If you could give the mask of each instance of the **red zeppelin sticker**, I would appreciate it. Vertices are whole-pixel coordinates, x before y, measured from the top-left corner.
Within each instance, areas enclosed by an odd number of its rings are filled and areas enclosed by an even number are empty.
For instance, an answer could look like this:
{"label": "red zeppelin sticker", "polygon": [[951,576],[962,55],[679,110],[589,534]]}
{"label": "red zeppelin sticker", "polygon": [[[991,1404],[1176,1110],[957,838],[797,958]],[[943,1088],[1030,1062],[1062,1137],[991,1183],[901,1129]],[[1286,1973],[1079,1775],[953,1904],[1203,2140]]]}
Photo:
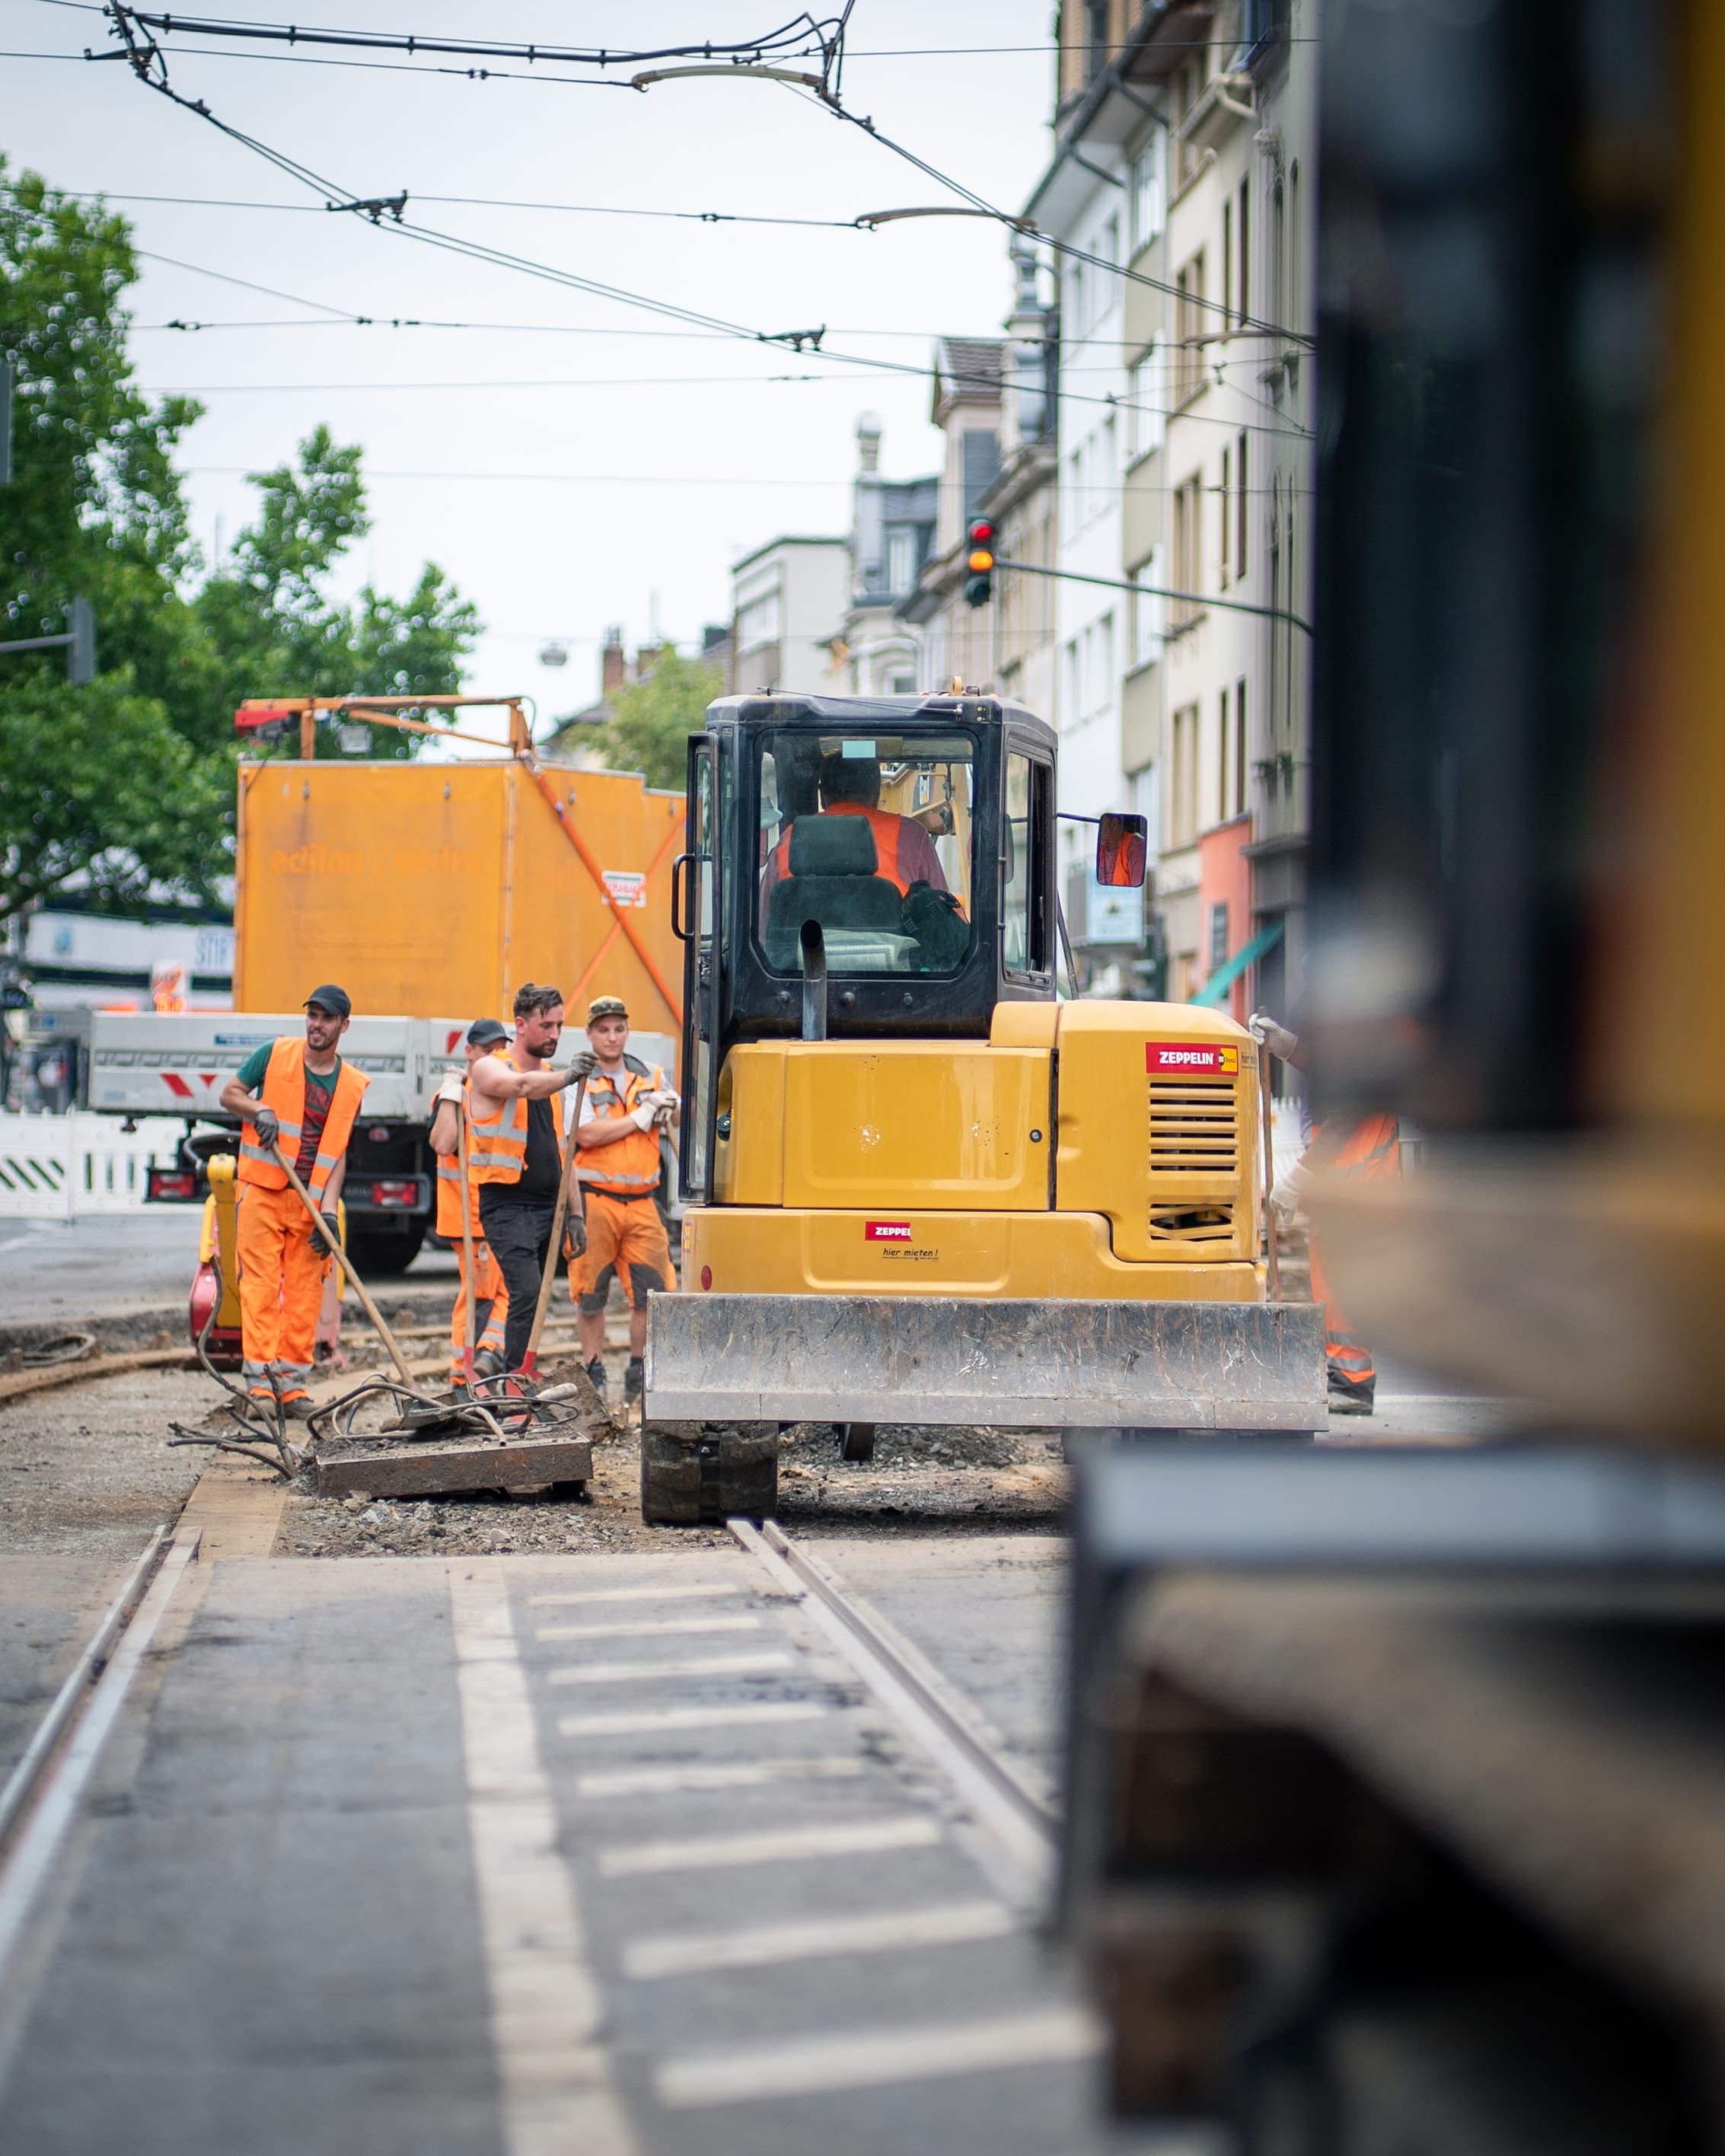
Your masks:
{"label": "red zeppelin sticker", "polygon": [[1146,1044],[1146,1069],[1152,1075],[1184,1073],[1212,1074],[1237,1074],[1240,1067],[1238,1046],[1209,1044],[1152,1041]]}
{"label": "red zeppelin sticker", "polygon": [[911,1226],[908,1221],[867,1220],[865,1228],[865,1240],[873,1242],[908,1242],[911,1240]]}

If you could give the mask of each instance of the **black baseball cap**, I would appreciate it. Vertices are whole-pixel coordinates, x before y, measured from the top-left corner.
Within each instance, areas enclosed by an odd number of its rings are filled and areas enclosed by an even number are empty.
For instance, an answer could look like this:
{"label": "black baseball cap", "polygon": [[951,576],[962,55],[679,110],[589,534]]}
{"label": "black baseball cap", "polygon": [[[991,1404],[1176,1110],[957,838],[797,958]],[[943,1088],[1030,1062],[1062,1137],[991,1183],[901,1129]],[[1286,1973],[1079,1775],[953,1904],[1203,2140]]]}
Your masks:
{"label": "black baseball cap", "polygon": [[484,1018],[475,1021],[469,1028],[465,1037],[468,1044],[475,1046],[486,1046],[510,1038],[506,1028],[495,1019]]}
{"label": "black baseball cap", "polygon": [[345,990],[333,983],[325,983],[315,988],[305,1000],[305,1008],[317,1005],[331,1014],[347,1019],[352,1014],[351,999]]}

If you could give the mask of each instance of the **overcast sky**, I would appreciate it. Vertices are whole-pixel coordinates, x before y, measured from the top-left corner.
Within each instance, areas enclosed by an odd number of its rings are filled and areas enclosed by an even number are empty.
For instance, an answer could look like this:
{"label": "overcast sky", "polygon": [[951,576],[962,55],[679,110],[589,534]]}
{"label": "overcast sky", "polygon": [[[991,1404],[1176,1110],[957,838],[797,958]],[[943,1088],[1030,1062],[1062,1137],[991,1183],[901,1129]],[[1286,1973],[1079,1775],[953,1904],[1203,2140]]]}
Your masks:
{"label": "overcast sky", "polygon": [[[321,209],[317,197],[213,127],[141,86],[122,63],[20,59],[112,45],[101,12],[54,0],[0,0],[0,148],[63,189],[107,191],[150,256],[131,297],[140,383],[196,393],[208,411],[182,446],[198,537],[208,552],[250,513],[244,472],[279,463],[319,419],[364,449],[375,529],[353,552],[352,580],[404,591],[428,555],[450,572],[487,624],[469,685],[535,695],[545,716],[592,701],[603,629],[620,622],[633,644],[657,628],[686,645],[727,614],[730,562],[777,533],[844,530],[858,413],[884,417],[883,468],[905,476],[935,467],[927,382],[707,333],[512,270],[476,263]],[[408,189],[413,222],[768,333],[824,325],[835,350],[926,367],[936,333],[997,334],[1011,297],[1003,230],[979,219],[912,222],[873,234],[773,223],[711,224],[604,209],[849,221],[865,211],[951,199],[931,180],[793,89],[760,80],[665,82],[643,94],[608,87],[347,65],[178,32],[166,42],[174,88],[362,198]],[[1052,77],[1050,0],[855,0],[843,88],[847,106],[996,204],[1019,208],[1045,161]],[[310,19],[347,28],[604,44],[749,38],[787,20],[786,0],[532,5],[520,0],[323,0]],[[471,325],[459,328],[353,326],[341,313]],[[285,22],[285,8],[226,3],[227,19]],[[434,202],[438,196],[589,206],[572,211]],[[570,646],[561,674],[538,663],[549,639]],[[126,197],[201,197],[197,206]]]}

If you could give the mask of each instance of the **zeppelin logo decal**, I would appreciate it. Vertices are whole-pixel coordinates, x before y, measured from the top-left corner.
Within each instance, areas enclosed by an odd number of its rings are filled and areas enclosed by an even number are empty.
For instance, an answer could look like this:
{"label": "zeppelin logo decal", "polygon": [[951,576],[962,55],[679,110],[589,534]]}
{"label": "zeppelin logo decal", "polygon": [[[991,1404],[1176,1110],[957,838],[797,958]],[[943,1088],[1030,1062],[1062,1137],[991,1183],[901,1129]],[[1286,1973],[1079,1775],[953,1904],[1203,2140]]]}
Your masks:
{"label": "zeppelin logo decal", "polygon": [[911,1239],[911,1227],[908,1221],[867,1220],[865,1225],[865,1240],[871,1242],[909,1242]]}
{"label": "zeppelin logo decal", "polygon": [[1151,1075],[1189,1072],[1218,1074],[1236,1074],[1240,1067],[1238,1047],[1213,1044],[1146,1042],[1146,1069]]}

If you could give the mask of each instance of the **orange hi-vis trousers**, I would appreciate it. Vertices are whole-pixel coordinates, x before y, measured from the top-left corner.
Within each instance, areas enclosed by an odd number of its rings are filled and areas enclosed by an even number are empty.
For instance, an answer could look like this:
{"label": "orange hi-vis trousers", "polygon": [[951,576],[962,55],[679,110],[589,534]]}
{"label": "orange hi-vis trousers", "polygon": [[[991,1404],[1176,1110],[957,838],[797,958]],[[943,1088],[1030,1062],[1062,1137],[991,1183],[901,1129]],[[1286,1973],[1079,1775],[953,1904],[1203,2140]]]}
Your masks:
{"label": "orange hi-vis trousers", "polygon": [[[1399,1124],[1394,1116],[1368,1116],[1348,1132],[1332,1153],[1320,1127],[1313,1130],[1310,1157],[1315,1164],[1321,1161],[1325,1174],[1373,1178],[1400,1175]],[[1375,1386],[1375,1369],[1369,1350],[1354,1333],[1330,1286],[1322,1262],[1317,1236],[1312,1235],[1309,1250],[1312,1300],[1324,1307],[1327,1373],[1332,1389],[1370,1396]]]}
{"label": "orange hi-vis trousers", "polygon": [[[475,1296],[481,1311],[488,1302],[490,1306],[475,1340],[475,1353],[491,1352],[502,1355],[509,1301],[508,1291],[501,1270],[485,1240],[476,1235],[473,1244]],[[458,1233],[452,1243],[461,1281],[451,1320],[451,1382],[465,1382],[468,1285],[465,1241]]]}
{"label": "orange hi-vis trousers", "polygon": [[305,1205],[291,1188],[274,1189],[248,1183],[241,1187],[238,1209],[238,1240],[244,1383],[254,1394],[290,1399],[305,1394],[312,1368],[315,1336],[330,1259],[321,1240],[317,1240]]}

